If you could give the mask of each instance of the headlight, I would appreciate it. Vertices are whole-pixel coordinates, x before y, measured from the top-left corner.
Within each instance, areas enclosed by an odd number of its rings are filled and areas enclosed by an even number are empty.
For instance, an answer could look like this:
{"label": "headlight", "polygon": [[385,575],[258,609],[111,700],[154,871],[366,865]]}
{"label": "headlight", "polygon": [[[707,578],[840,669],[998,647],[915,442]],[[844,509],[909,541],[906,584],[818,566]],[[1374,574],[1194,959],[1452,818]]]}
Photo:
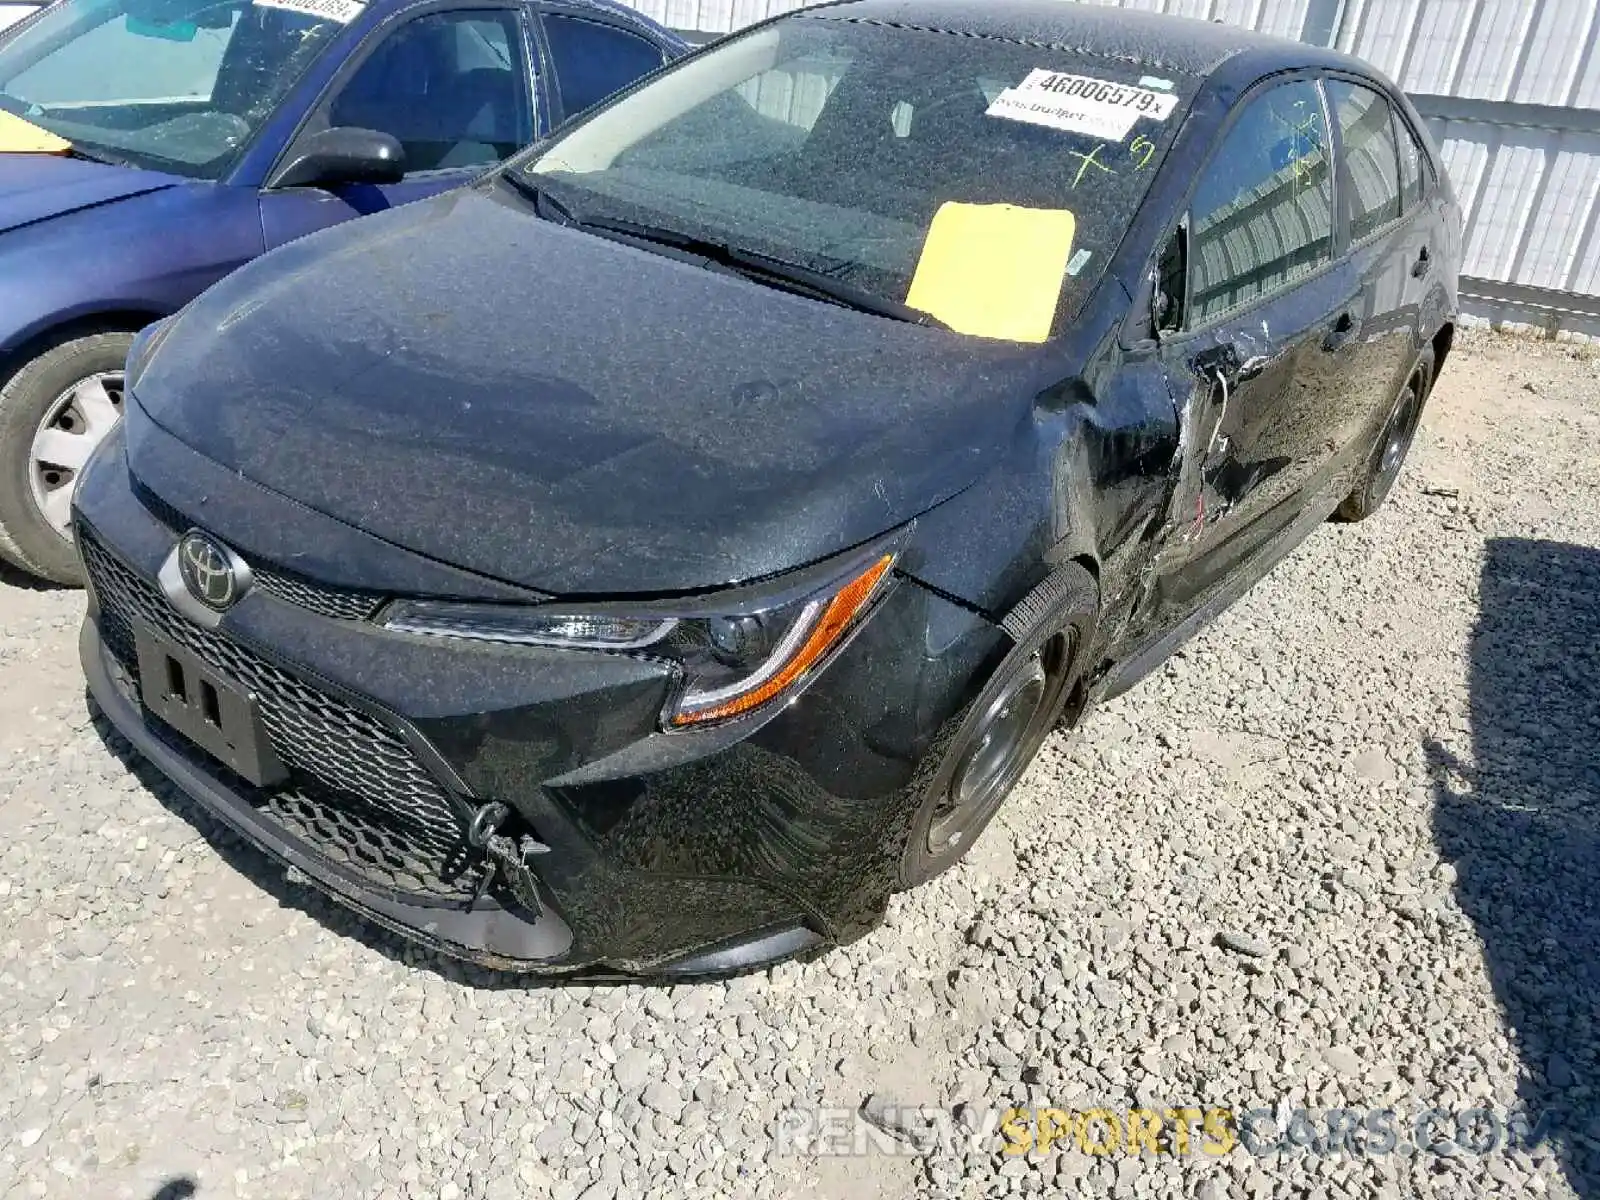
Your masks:
{"label": "headlight", "polygon": [[669,728],[690,728],[748,715],[782,698],[809,677],[826,659],[877,599],[889,578],[894,556],[885,554],[821,594],[763,612],[711,617],[685,624],[679,632],[698,635],[698,644],[681,645],[679,656],[686,669],[686,685],[665,718]]}
{"label": "headlight", "polygon": [[790,696],[825,663],[888,588],[896,555],[884,552],[864,562],[857,558],[843,576],[795,595],[777,590],[758,600],[734,599],[721,611],[716,597],[676,606],[650,604],[633,611],[612,611],[610,607],[560,612],[536,606],[464,604],[428,601],[396,601],[386,608],[380,620],[387,629],[414,634],[612,652],[644,651],[674,661],[681,668],[682,684],[661,717],[667,730],[691,729],[751,715]]}
{"label": "headlight", "polygon": [[426,601],[396,601],[385,610],[383,625],[399,632],[519,644],[621,651],[642,649],[661,640],[676,625],[676,620],[639,620],[595,614],[547,614],[536,608],[488,604],[461,604]]}

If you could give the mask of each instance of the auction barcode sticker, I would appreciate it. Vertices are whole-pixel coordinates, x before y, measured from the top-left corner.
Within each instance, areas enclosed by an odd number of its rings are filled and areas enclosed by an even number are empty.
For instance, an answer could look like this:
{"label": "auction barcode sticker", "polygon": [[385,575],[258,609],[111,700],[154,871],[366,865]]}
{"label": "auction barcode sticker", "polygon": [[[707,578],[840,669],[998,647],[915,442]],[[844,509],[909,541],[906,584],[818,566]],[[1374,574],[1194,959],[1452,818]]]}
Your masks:
{"label": "auction barcode sticker", "polygon": [[1018,86],[1004,90],[987,109],[987,115],[1055,128],[1113,142],[1125,141],[1141,117],[1164,122],[1171,116],[1178,103],[1177,95],[1088,77],[1035,68]]}
{"label": "auction barcode sticker", "polygon": [[363,13],[365,5],[359,0],[252,0],[256,6],[276,8],[343,24],[348,24]]}

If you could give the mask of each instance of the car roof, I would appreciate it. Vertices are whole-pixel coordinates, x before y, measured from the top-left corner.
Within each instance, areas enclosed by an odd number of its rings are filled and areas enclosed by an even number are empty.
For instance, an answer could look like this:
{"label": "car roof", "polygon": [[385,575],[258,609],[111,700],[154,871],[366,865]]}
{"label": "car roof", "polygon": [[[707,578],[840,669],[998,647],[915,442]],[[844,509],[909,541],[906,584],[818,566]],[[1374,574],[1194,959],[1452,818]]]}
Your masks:
{"label": "car roof", "polygon": [[536,7],[564,8],[576,11],[589,10],[596,14],[624,19],[628,24],[649,29],[664,41],[680,44],[687,47],[688,43],[676,33],[652,19],[638,9],[618,0],[527,0]]}
{"label": "car roof", "polygon": [[[659,42],[686,50],[690,45],[677,34],[636,9],[616,0],[523,0],[535,9],[563,10],[581,15],[586,13],[615,20],[649,33]],[[420,0],[370,0],[365,6],[369,15],[382,18],[414,6]]]}
{"label": "car roof", "polygon": [[805,18],[859,21],[1001,39],[1126,61],[1198,77],[1210,77],[1227,61],[1246,54],[1260,74],[1302,66],[1334,66],[1371,72],[1358,60],[1297,41],[1249,31],[1233,25],[1116,7],[1051,0],[839,0],[794,14]]}

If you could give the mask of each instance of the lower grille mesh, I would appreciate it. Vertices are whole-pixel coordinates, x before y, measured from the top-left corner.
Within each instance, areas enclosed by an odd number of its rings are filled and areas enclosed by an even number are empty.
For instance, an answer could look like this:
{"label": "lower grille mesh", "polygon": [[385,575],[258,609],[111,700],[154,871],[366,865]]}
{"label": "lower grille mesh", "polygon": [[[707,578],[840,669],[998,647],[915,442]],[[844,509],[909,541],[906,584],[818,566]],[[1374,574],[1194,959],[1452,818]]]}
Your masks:
{"label": "lower grille mesh", "polygon": [[201,628],[178,613],[156,586],[140,578],[101,546],[90,530],[79,529],[80,546],[101,611],[100,632],[105,645],[134,680],[138,680],[132,622],[142,622],[189,649],[217,671],[257,695],[266,732],[291,776],[288,785],[268,790],[253,787],[164,727],[164,739],[214,774],[228,774],[231,788],[257,810],[345,871],[386,892],[447,902],[465,902],[475,893],[482,874],[481,858],[467,847],[464,831],[447,793],[421,763],[405,740],[384,722],[312,686],[220,634]]}

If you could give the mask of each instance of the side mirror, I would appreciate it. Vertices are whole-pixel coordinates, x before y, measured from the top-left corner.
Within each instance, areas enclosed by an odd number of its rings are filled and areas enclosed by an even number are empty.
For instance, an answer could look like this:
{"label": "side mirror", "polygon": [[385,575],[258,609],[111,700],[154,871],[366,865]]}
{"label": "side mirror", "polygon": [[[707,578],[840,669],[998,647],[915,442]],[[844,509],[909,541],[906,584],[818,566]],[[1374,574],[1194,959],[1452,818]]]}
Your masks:
{"label": "side mirror", "polygon": [[1188,228],[1186,219],[1175,231],[1165,247],[1153,273],[1150,303],[1153,335],[1159,340],[1163,334],[1175,332],[1182,328],[1186,315],[1183,309],[1183,299],[1187,283],[1188,249]]}
{"label": "side mirror", "polygon": [[1151,327],[1157,336],[1169,329],[1168,322],[1173,313],[1174,305],[1172,297],[1157,283],[1152,287],[1151,300]]}
{"label": "side mirror", "polygon": [[352,184],[386,184],[401,181],[406,171],[404,149],[392,135],[373,130],[347,126],[335,126],[298,140],[286,162],[267,181],[267,188],[279,188]]}

